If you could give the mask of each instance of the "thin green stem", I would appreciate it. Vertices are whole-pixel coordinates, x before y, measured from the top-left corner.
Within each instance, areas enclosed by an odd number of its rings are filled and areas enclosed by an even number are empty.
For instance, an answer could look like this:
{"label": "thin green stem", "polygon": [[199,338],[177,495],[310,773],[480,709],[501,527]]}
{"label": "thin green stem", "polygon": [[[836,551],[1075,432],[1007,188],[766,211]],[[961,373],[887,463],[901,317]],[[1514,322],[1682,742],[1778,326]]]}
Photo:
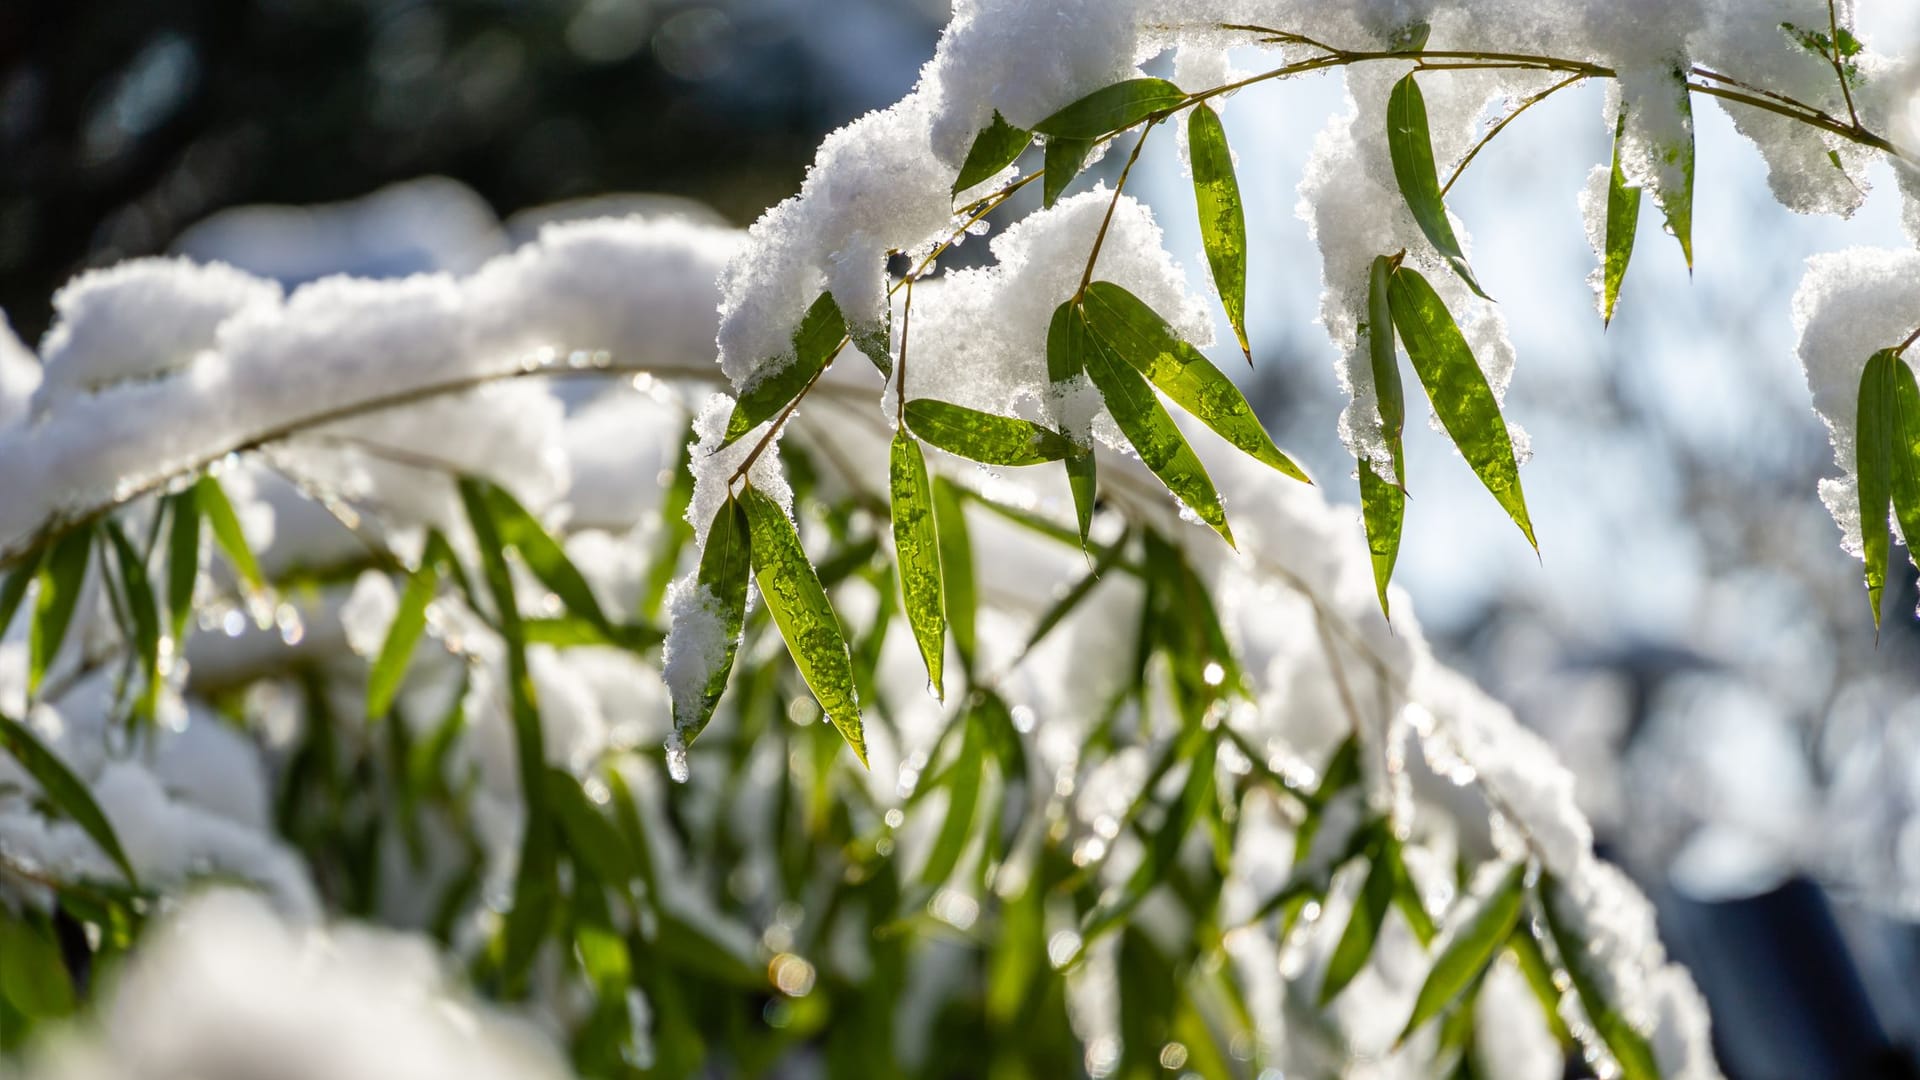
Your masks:
{"label": "thin green stem", "polygon": [[1077,291],[1073,297],[1076,301],[1083,297],[1091,282],[1096,263],[1130,173],[1138,159],[1146,141],[1152,130],[1159,122],[1159,117],[1147,121],[1117,180],[1114,192],[1095,238]]}
{"label": "thin green stem", "polygon": [[1583,73],[1577,73],[1525,99],[1476,142],[1456,166],[1446,182],[1440,189],[1440,195],[1444,198],[1479,152],[1504,130],[1511,122],[1534,105],[1544,100],[1560,90],[1581,82],[1591,77]]}
{"label": "thin green stem", "polygon": [[1827,0],[1830,24],[1829,47],[1829,58],[1839,82],[1848,111],[1852,126],[1857,128],[1861,125],[1850,87],[1849,81],[1840,52],[1839,27],[1836,0]]}
{"label": "thin green stem", "polygon": [[1916,328],[1915,331],[1906,338],[1893,350],[1895,356],[1903,356],[1906,351],[1913,346],[1916,342],[1920,342],[1920,328]]}
{"label": "thin green stem", "polygon": [[906,287],[903,308],[898,365],[895,376],[897,410],[896,425],[904,425],[905,385],[913,292],[912,285],[914,278],[908,277]]}

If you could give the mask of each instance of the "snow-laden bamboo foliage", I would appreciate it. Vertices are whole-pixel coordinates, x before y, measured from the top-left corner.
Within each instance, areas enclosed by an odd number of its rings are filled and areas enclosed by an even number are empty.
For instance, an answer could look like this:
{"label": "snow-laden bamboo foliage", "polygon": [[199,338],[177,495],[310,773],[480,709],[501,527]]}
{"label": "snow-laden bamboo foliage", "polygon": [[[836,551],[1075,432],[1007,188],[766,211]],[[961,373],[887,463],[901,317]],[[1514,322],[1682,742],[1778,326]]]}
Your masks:
{"label": "snow-laden bamboo foliage", "polygon": [[[1438,423],[1531,541],[1519,475],[1528,440],[1501,412],[1515,357],[1445,192],[1506,118],[1575,82],[1605,81],[1616,149],[1583,201],[1610,316],[1646,191],[1690,258],[1693,104],[1715,98],[1763,151],[1790,209],[1849,212],[1869,156],[1893,160],[1913,206],[1912,64],[1873,55],[1833,4],[986,0],[962,4],[912,95],[829,136],[801,191],[742,235],[663,220],[563,224],[464,277],[318,281],[290,292],[224,266],[147,259],[80,277],[56,297],[57,322],[36,353],[1,335],[0,734],[0,1044],[35,1076],[736,1075],[814,1066],[834,1075],[1280,1075],[1560,1077],[1568,1054],[1631,1079],[1716,1077],[1700,997],[1660,947],[1649,902],[1594,853],[1567,774],[1508,712],[1434,658],[1390,572],[1401,539],[1405,352]],[[1324,131],[1300,195],[1321,259],[1364,507],[1330,507],[1200,349],[1217,303],[1250,363],[1266,362],[1245,328],[1248,240],[1231,147],[1234,88],[1343,67],[1353,104]],[[1908,252],[1819,261],[1801,295],[1802,355],[1847,476],[1826,493],[1881,589],[1890,518],[1920,522],[1908,329],[1920,319]],[[1125,181],[1140,155],[1178,149],[1190,164],[1213,292],[1195,296]],[[938,275],[935,262],[1038,178],[1043,205],[998,233],[988,266]],[[1075,179],[1109,150],[1123,156],[1112,186]],[[1234,72],[1228,51],[1252,44],[1271,66]],[[1171,80],[1139,67],[1171,52]]]}

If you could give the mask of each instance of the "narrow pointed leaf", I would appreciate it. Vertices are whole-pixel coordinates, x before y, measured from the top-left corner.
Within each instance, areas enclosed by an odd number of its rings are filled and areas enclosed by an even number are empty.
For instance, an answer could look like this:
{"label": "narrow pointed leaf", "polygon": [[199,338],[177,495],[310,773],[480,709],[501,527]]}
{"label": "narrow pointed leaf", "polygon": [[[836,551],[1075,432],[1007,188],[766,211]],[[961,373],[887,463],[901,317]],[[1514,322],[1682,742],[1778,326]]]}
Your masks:
{"label": "narrow pointed leaf", "polygon": [[177,646],[185,641],[199,569],[202,514],[201,503],[195,491],[187,490],[167,497],[165,501],[169,509],[167,561],[167,606],[170,634]]}
{"label": "narrow pointed leaf", "polygon": [[1032,132],[1011,126],[996,109],[989,125],[976,136],[952,189],[952,195],[956,197],[963,192],[988,180],[1014,162],[1032,141]]}
{"label": "narrow pointed leaf", "polygon": [[821,370],[830,362],[847,333],[844,317],[830,294],[823,292],[811,306],[793,337],[794,356],[780,369],[766,376],[739,397],[726,429],[724,444],[729,445],[758,425],[772,418],[797,397]]}
{"label": "narrow pointed leaf", "polygon": [[[1175,760],[1187,760],[1190,768],[1176,804],[1167,808],[1166,815],[1151,837],[1144,857],[1117,893],[1106,898],[1087,916],[1082,931],[1082,952],[1105,933],[1117,927],[1153,888],[1165,881],[1167,871],[1178,858],[1180,848],[1204,809],[1214,801],[1216,744],[1197,727],[1194,734],[1184,738],[1142,789],[1142,801],[1157,788],[1160,776]],[[1139,803],[1127,813],[1130,821],[1138,816]]]}
{"label": "narrow pointed leaf", "polygon": [[589,800],[579,780],[564,770],[548,767],[545,773],[547,784],[546,797],[561,831],[567,841],[567,853],[573,861],[584,866],[604,884],[622,891],[640,874],[631,850],[615,825]]}
{"label": "narrow pointed leaf", "polygon": [[1145,379],[1091,332],[1085,360],[1089,376],[1100,391],[1113,418],[1145,464],[1177,498],[1232,545],[1233,540],[1219,497],[1205,468]]}
{"label": "narrow pointed leaf", "polygon": [[[1404,525],[1405,493],[1403,488],[1379,476],[1368,459],[1358,459],[1359,482],[1364,524],[1371,560],[1378,601],[1383,615],[1390,617],[1389,587],[1396,563]],[[1404,474],[1404,458],[1396,446],[1395,470]]]}
{"label": "narrow pointed leaf", "polygon": [[1603,293],[1602,302],[1603,324],[1609,324],[1614,314],[1620,289],[1634,249],[1643,189],[1628,184],[1621,162],[1621,154],[1625,131],[1626,113],[1623,105],[1617,125],[1610,176],[1606,220],[1605,249],[1603,256]]}
{"label": "narrow pointed leaf", "polygon": [[[1683,73],[1675,72],[1676,92],[1673,104],[1681,119],[1682,140],[1674,145],[1654,147],[1661,160],[1656,167],[1655,197],[1665,216],[1668,228],[1681,247],[1689,271],[1694,264],[1691,232],[1696,165],[1693,116],[1690,91]],[[1672,183],[1664,183],[1669,169],[1677,173]]]}
{"label": "narrow pointed leaf", "polygon": [[1564,909],[1571,901],[1555,879],[1542,874],[1538,887],[1547,930],[1592,1028],[1619,1064],[1623,1080],[1660,1080],[1661,1075],[1651,1047],[1646,1038],[1605,994],[1607,983],[1596,966],[1598,961],[1577,934]]}
{"label": "narrow pointed leaf", "polygon": [[922,452],[915,438],[904,429],[896,433],[890,453],[890,479],[892,529],[904,608],[928,674],[929,685],[937,698],[944,701],[943,666],[946,632],[946,613],[932,492]]}
{"label": "narrow pointed leaf", "polygon": [[837,728],[865,768],[867,757],[849,649],[836,616],[785,511],[759,490],[748,486],[740,497],[749,528],[751,561],[756,582],[770,612],[806,682],[830,722]]}
{"label": "narrow pointed leaf", "polygon": [[[1069,300],[1058,307],[1051,318],[1047,342],[1048,378],[1055,394],[1064,394],[1063,384],[1070,384],[1085,375],[1086,323],[1079,315],[1073,301]],[[1070,490],[1074,501],[1082,550],[1087,546],[1097,494],[1097,465],[1091,442],[1086,445],[1076,444],[1076,451],[1065,459]]]}
{"label": "narrow pointed leaf", "polygon": [[937,885],[947,880],[957,866],[971,836],[983,779],[983,758],[980,738],[966,738],[962,742],[952,770],[946,774],[944,784],[948,791],[946,814],[919,878],[925,885]]}
{"label": "narrow pointed leaf", "polygon": [[1448,217],[1437,177],[1426,106],[1413,72],[1394,85],[1389,98],[1387,121],[1388,142],[1396,180],[1409,208],[1426,238],[1477,295],[1486,296],[1474,277]]}
{"label": "narrow pointed leaf", "polygon": [[1370,364],[1383,439],[1397,448],[1403,435],[1405,416],[1404,394],[1395,344],[1396,340],[1389,291],[1394,260],[1386,256],[1375,257],[1370,269],[1369,284],[1367,334]]}
{"label": "narrow pointed leaf", "polygon": [[1169,111],[1185,101],[1188,95],[1166,79],[1143,77],[1127,80],[1104,87],[1063,108],[1036,125],[1037,132],[1051,136],[1092,140],[1132,126],[1158,113]]}
{"label": "narrow pointed leaf", "polygon": [[883,379],[891,379],[893,372],[893,362],[891,344],[892,307],[887,304],[882,318],[869,325],[849,328],[849,338],[858,350],[869,359]]}
{"label": "narrow pointed leaf", "polygon": [[505,489],[488,481],[475,478],[472,482],[484,490],[500,540],[515,550],[533,575],[559,598],[566,609],[611,634],[614,630],[584,576],[572,562],[559,541]]}
{"label": "narrow pointed leaf", "polygon": [[1514,866],[1482,900],[1476,913],[1460,927],[1436,959],[1416,999],[1412,1013],[1400,1036],[1402,1042],[1422,1024],[1438,1014],[1472,985],[1498,954],[1517,924],[1524,902],[1524,882],[1526,867],[1523,863]]}
{"label": "narrow pointed leaf", "polygon": [[66,1016],[74,1010],[76,1003],[73,983],[59,946],[32,926],[0,910],[0,996],[28,1018],[53,1019]]}
{"label": "narrow pointed leaf", "polygon": [[971,676],[976,646],[976,622],[977,598],[970,536],[965,516],[963,491],[950,480],[943,477],[934,479],[933,500],[946,615],[957,652],[967,673]]}
{"label": "narrow pointed leaf", "polygon": [[400,686],[416,646],[425,629],[427,608],[437,593],[439,577],[437,566],[431,558],[423,556],[421,564],[409,578],[369,676],[366,713],[370,719],[386,715]]}
{"label": "narrow pointed leaf", "polygon": [[1329,961],[1322,985],[1319,1000],[1322,1006],[1333,1000],[1363,968],[1370,957],[1394,895],[1394,875],[1383,859],[1376,857],[1352,909],[1348,921]]}
{"label": "narrow pointed leaf", "polygon": [[1362,457],[1358,463],[1363,515],[1378,598],[1383,615],[1391,616],[1388,589],[1397,558],[1404,523],[1405,491],[1403,436],[1405,416],[1404,393],[1398,360],[1389,291],[1394,262],[1382,255],[1372,262],[1369,277],[1368,316],[1365,328],[1381,435],[1391,454],[1395,474],[1392,483],[1380,476],[1369,459]]}
{"label": "narrow pointed leaf", "polygon": [[1093,514],[1097,497],[1097,468],[1095,455],[1091,450],[1076,448],[1075,452],[1069,455],[1065,462],[1070,489],[1075,505],[1077,527],[1082,548],[1086,550],[1089,540]]}
{"label": "narrow pointed leaf", "polygon": [[751,567],[750,529],[744,509],[737,500],[729,498],[716,512],[707,534],[706,544],[696,576],[696,585],[709,611],[718,621],[717,631],[723,636],[720,663],[711,671],[699,701],[684,703],[676,696],[674,703],[674,727],[684,746],[690,746],[705,727],[725,689],[742,635]]}
{"label": "narrow pointed leaf", "polygon": [[1192,108],[1188,124],[1188,137],[1196,202],[1203,244],[1217,291],[1240,346],[1251,364],[1251,351],[1245,324],[1247,246],[1243,208],[1232,157],[1222,122],[1213,108],[1204,103]]}
{"label": "narrow pointed leaf", "polygon": [[146,679],[145,689],[137,701],[138,714],[149,719],[154,715],[161,679],[159,665],[160,643],[160,621],[152,584],[141,556],[117,522],[108,519],[104,527],[120,570],[123,591],[126,597],[134,645]]}
{"label": "narrow pointed leaf", "polygon": [[1914,556],[1914,546],[1920,539],[1920,391],[1912,368],[1906,361],[1895,358],[1893,365],[1893,407],[1891,427],[1891,495],[1897,519],[1910,556]]}
{"label": "narrow pointed leaf", "polygon": [[1534,547],[1538,546],[1525,502],[1511,441],[1498,403],[1469,346],[1440,298],[1420,274],[1403,265],[1390,276],[1389,297],[1393,322],[1442,424],[1482,481]]}
{"label": "narrow pointed leaf", "polygon": [[32,552],[9,572],[0,588],[0,636],[4,636],[23,602],[28,587],[37,576],[44,551],[37,550]]}
{"label": "narrow pointed leaf", "polygon": [[1085,296],[1085,317],[1092,334],[1181,407],[1249,456],[1295,479],[1310,483],[1305,473],[1277,449],[1238,387],[1146,304],[1115,283],[1100,281],[1090,284]]}
{"label": "narrow pointed leaf", "polygon": [[210,475],[203,475],[196,483],[194,491],[200,513],[210,525],[215,540],[247,587],[257,593],[265,590],[264,577],[244,534],[237,516],[218,479]]}
{"label": "narrow pointed leaf", "polygon": [[40,587],[31,628],[28,694],[30,699],[37,693],[46,672],[64,640],[84,584],[93,534],[92,528],[84,526],[72,530],[54,541],[38,574]]}
{"label": "narrow pointed leaf", "polygon": [[1101,553],[1095,565],[1052,605],[1036,623],[1022,652],[1022,656],[1030,652],[1079,605],[1123,556],[1126,548],[1126,542],[1124,537]]}
{"label": "narrow pointed leaf", "polygon": [[1072,181],[1084,168],[1093,146],[1093,140],[1050,136],[1044,143],[1043,207],[1051,208]]}
{"label": "narrow pointed leaf", "polygon": [[94,800],[86,784],[70,771],[63,761],[39,741],[33,731],[10,717],[0,713],[0,744],[40,786],[48,801],[86,833],[116,865],[130,885],[137,887],[137,878],[110,822]]}
{"label": "narrow pointed leaf", "polygon": [[1889,513],[1892,502],[1894,459],[1901,449],[1896,446],[1894,423],[1896,408],[1895,367],[1901,363],[1890,349],[1874,353],[1863,368],[1857,405],[1856,452],[1857,491],[1863,544],[1864,572],[1875,628],[1879,629],[1890,551]]}
{"label": "narrow pointed leaf", "polygon": [[1012,467],[1040,464],[1065,459],[1075,451],[1072,441],[1059,433],[1022,419],[991,414],[934,399],[922,398],[907,402],[903,418],[912,433],[936,448],[983,464]]}
{"label": "narrow pointed leaf", "polygon": [[1564,1048],[1570,1048],[1576,1042],[1560,1011],[1561,988],[1556,984],[1552,967],[1534,936],[1530,921],[1524,919],[1517,922],[1508,939],[1507,947],[1540,1006],[1543,1019],[1556,1040]]}

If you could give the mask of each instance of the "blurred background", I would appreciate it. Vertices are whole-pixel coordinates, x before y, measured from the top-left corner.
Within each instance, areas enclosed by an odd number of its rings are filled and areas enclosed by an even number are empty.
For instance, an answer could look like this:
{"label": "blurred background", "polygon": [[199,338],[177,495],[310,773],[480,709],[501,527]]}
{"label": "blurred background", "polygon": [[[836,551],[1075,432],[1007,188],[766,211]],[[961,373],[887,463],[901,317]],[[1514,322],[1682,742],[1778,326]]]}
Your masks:
{"label": "blurred background", "polygon": [[[1537,562],[1461,460],[1420,424],[1408,431],[1409,512],[1399,573],[1435,646],[1550,738],[1573,769],[1603,845],[1660,903],[1663,935],[1711,999],[1722,1063],[1735,1080],[1920,1077],[1920,633],[1912,616],[1892,619],[1876,641],[1858,575],[1814,489],[1832,459],[1794,354],[1791,296],[1806,255],[1858,245],[1905,247],[1890,174],[1852,220],[1797,218],[1772,201],[1762,162],[1715,107],[1700,108],[1694,273],[1648,215],[1613,327],[1603,332],[1585,280],[1593,265],[1575,200],[1610,146],[1597,86],[1567,92],[1528,112],[1479,158],[1450,198],[1473,235],[1476,269],[1508,318],[1520,359],[1506,413],[1533,433],[1534,459],[1524,474],[1543,553]],[[470,268],[557,216],[610,212],[679,213],[745,223],[796,189],[823,134],[908,90],[949,14],[942,0],[10,0],[0,6],[0,309],[28,343],[47,329],[53,289],[85,267],[169,251],[229,261],[293,284],[335,271],[381,276]],[[1342,501],[1356,501],[1351,464],[1337,441],[1333,350],[1315,324],[1320,262],[1293,207],[1312,136],[1345,106],[1338,73],[1259,87],[1235,98],[1225,115],[1249,203],[1254,399],[1278,439]],[[1157,207],[1173,253],[1195,272],[1205,264],[1181,165],[1166,147],[1144,157],[1139,192]],[[1855,20],[1869,46],[1892,54],[1920,49],[1920,6],[1909,0],[1859,0]],[[1920,598],[1905,567],[1891,611],[1912,612]],[[977,243],[942,261],[961,266],[987,255]]]}

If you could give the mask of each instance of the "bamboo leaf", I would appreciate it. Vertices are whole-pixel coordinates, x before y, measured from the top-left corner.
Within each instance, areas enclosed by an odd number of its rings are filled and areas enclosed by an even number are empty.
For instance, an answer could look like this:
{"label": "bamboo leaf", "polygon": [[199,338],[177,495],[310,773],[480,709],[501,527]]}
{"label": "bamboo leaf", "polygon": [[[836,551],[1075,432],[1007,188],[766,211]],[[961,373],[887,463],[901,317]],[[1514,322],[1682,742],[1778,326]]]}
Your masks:
{"label": "bamboo leaf", "polygon": [[1218,496],[1207,471],[1145,379],[1096,336],[1089,332],[1085,360],[1088,374],[1101,393],[1112,416],[1141,459],[1177,498],[1232,545],[1234,541]]}
{"label": "bamboo leaf", "polygon": [[1380,857],[1376,846],[1376,854],[1360,892],[1356,897],[1347,923],[1331,957],[1322,984],[1319,1002],[1323,1007],[1333,1000],[1363,968],[1370,957],[1394,895],[1394,874],[1384,858]]}
{"label": "bamboo leaf", "polygon": [[1170,111],[1186,101],[1188,96],[1171,82],[1161,78],[1141,77],[1115,83],[1089,94],[1055,113],[1036,125],[1035,131],[1050,136],[1093,140],[1132,126],[1156,114]]}
{"label": "bamboo leaf", "polygon": [[117,866],[129,884],[137,888],[137,878],[109,820],[99,808],[86,784],[71,772],[62,760],[40,742],[30,728],[0,713],[0,744],[40,786],[50,803],[82,829]]}
{"label": "bamboo leaf", "polygon": [[1051,208],[1072,181],[1084,168],[1094,144],[1091,139],[1074,139],[1058,136],[1049,136],[1044,143],[1043,207]]}
{"label": "bamboo leaf", "polygon": [[1418,994],[1411,1015],[1398,1040],[1402,1043],[1422,1024],[1438,1014],[1473,984],[1498,954],[1517,925],[1524,901],[1525,863],[1515,865],[1480,902],[1477,912],[1459,928],[1438,956]]}
{"label": "bamboo leaf", "polygon": [[0,583],[0,636],[4,636],[9,629],[23,601],[29,585],[36,579],[45,555],[45,547],[29,552],[6,576],[4,583]]}
{"label": "bamboo leaf", "polygon": [[430,544],[419,566],[409,578],[369,676],[366,709],[368,718],[378,718],[386,715],[400,686],[412,655],[425,628],[427,608],[437,593],[439,575]]}
{"label": "bamboo leaf", "polygon": [[983,464],[1006,467],[1034,465],[1068,458],[1075,450],[1072,441],[1057,432],[1023,419],[990,414],[936,399],[922,398],[906,402],[904,417],[908,429],[923,440],[941,450]]}
{"label": "bamboo leaf", "polygon": [[[1166,808],[1165,816],[1149,840],[1145,856],[1116,894],[1106,897],[1086,918],[1082,931],[1081,954],[1098,938],[1121,924],[1154,887],[1165,881],[1167,869],[1177,860],[1182,843],[1204,810],[1214,802],[1216,744],[1203,728],[1193,727],[1142,788],[1140,800],[1150,798],[1162,774],[1175,760],[1186,760],[1190,768],[1176,803]],[[1138,816],[1139,802],[1128,814],[1129,821]]]}
{"label": "bamboo leaf", "polygon": [[892,529],[904,608],[928,674],[929,686],[937,698],[944,701],[943,666],[946,631],[946,611],[932,492],[923,455],[913,436],[903,429],[896,433],[890,453],[890,477]]}
{"label": "bamboo leaf", "polygon": [[865,768],[867,757],[849,650],[839,622],[784,510],[763,493],[749,485],[740,497],[749,528],[751,561],[756,582],[770,612],[806,682],[826,714]]}
{"label": "bamboo leaf", "polygon": [[1143,302],[1115,283],[1100,281],[1091,283],[1085,294],[1085,318],[1092,335],[1149,380],[1159,390],[1244,453],[1286,475],[1309,484],[1307,476],[1276,447],[1237,386]]}
{"label": "bamboo leaf", "polygon": [[1123,556],[1126,548],[1126,537],[1122,538],[1102,551],[1093,567],[1057,600],[1036,623],[1022,652],[1022,657],[1029,653],[1079,605]]}
{"label": "bamboo leaf", "polygon": [[892,340],[891,336],[892,310],[890,305],[885,305],[881,318],[868,325],[848,326],[848,336],[857,349],[865,355],[884,379],[889,379],[893,376]]}
{"label": "bamboo leaf", "polygon": [[1597,960],[1576,933],[1563,908],[1572,902],[1558,882],[1543,873],[1537,886],[1547,930],[1592,1028],[1618,1063],[1623,1080],[1660,1080],[1660,1072],[1651,1047],[1646,1038],[1604,994],[1606,984],[1596,966]]}
{"label": "bamboo leaf", "polygon": [[976,645],[976,622],[977,598],[970,536],[964,511],[964,491],[945,477],[934,479],[933,496],[939,556],[947,621],[964,670],[971,676]]}
{"label": "bamboo leaf", "polygon": [[30,658],[28,680],[28,699],[36,696],[45,674],[63,643],[84,584],[93,534],[92,526],[83,526],[71,530],[54,541],[38,573],[39,588],[30,635]]}
{"label": "bamboo leaf", "polygon": [[166,497],[165,503],[169,510],[167,561],[167,605],[170,635],[178,646],[184,643],[199,571],[202,514],[201,503],[195,491],[190,489]]}
{"label": "bamboo leaf", "polygon": [[[1071,384],[1086,374],[1085,358],[1087,331],[1085,320],[1079,316],[1074,301],[1068,300],[1056,309],[1050,321],[1047,343],[1048,380],[1056,394],[1063,393],[1063,384]],[[1097,468],[1093,446],[1076,444],[1076,452],[1066,457],[1066,468],[1070,490],[1074,501],[1081,546],[1084,552],[1087,545],[1097,494]]]}
{"label": "bamboo leaf", "polygon": [[568,855],[577,863],[583,865],[602,883],[624,893],[639,873],[634,857],[617,828],[588,798],[579,780],[564,770],[548,767],[545,772],[547,785],[546,797],[567,843]]}
{"label": "bamboo leaf", "polygon": [[1393,322],[1442,424],[1482,481],[1536,549],[1537,543],[1523,495],[1511,441],[1498,403],[1469,346],[1442,301],[1423,277],[1404,265],[1392,273],[1388,290]]}
{"label": "bamboo leaf", "polygon": [[1920,541],[1920,388],[1910,365],[1897,357],[1893,363],[1893,397],[1890,485],[1895,514],[1909,553],[1913,558],[1915,544]]}
{"label": "bamboo leaf", "polygon": [[793,358],[782,367],[767,375],[739,396],[728,424],[723,445],[729,445],[758,425],[772,418],[797,397],[813,379],[832,360],[847,332],[845,319],[830,293],[823,292],[810,307],[793,337]]}
{"label": "bamboo leaf", "polygon": [[1486,296],[1474,277],[1448,217],[1437,177],[1426,107],[1414,74],[1410,73],[1394,85],[1389,98],[1387,118],[1388,143],[1396,180],[1409,208],[1426,238],[1477,295]]}
{"label": "bamboo leaf", "polygon": [[694,711],[687,713],[677,696],[674,702],[674,727],[684,746],[690,746],[709,721],[727,685],[743,630],[751,566],[750,529],[745,510],[737,500],[730,498],[718,508],[707,533],[707,540],[694,582],[711,614],[717,617],[723,641],[720,663],[713,669]]}
{"label": "bamboo leaf", "polygon": [[1903,448],[1897,447],[1894,426],[1896,409],[1896,367],[1902,363],[1890,349],[1874,353],[1863,368],[1857,405],[1856,450],[1857,491],[1863,546],[1864,572],[1875,629],[1879,630],[1890,550],[1889,512],[1893,499],[1894,458]]}
{"label": "bamboo leaf", "polygon": [[956,868],[971,836],[983,779],[983,757],[980,738],[963,738],[952,770],[945,774],[944,784],[949,794],[946,815],[920,876],[924,884],[937,885],[947,880]]}
{"label": "bamboo leaf", "polygon": [[1603,325],[1609,325],[1614,313],[1620,289],[1631,258],[1635,242],[1642,195],[1641,189],[1628,183],[1621,163],[1621,153],[1625,140],[1626,110],[1623,104],[1617,124],[1609,184],[1603,264]]}
{"label": "bamboo leaf", "polygon": [[965,191],[993,177],[1016,160],[1032,140],[1032,132],[1013,127],[996,110],[989,125],[976,136],[952,189],[952,195],[956,197]]}
{"label": "bamboo leaf", "polygon": [[150,719],[154,716],[162,680],[159,667],[160,647],[160,622],[153,588],[142,557],[116,521],[107,519],[104,529],[119,567],[133,633],[133,643],[146,679],[144,690],[136,703],[137,715]]}
{"label": "bamboo leaf", "polygon": [[0,989],[8,1003],[29,1018],[53,1019],[71,1014],[76,1004],[74,988],[58,945],[28,924],[0,911]]}
{"label": "bamboo leaf", "polygon": [[1220,117],[1211,106],[1204,103],[1192,108],[1188,123],[1188,140],[1197,209],[1204,247],[1216,289],[1243,352],[1251,365],[1251,351],[1245,324],[1247,248],[1243,207],[1231,153]]}
{"label": "bamboo leaf", "polygon": [[[1359,487],[1365,528],[1378,600],[1383,615],[1390,618],[1389,587],[1396,563],[1404,525],[1405,491],[1399,484],[1389,482],[1376,473],[1370,459],[1358,458]],[[1404,483],[1404,456],[1399,447],[1394,446],[1394,464]]]}
{"label": "bamboo leaf", "polygon": [[248,544],[235,511],[218,479],[209,474],[201,476],[195,485],[194,492],[199,511],[211,527],[215,540],[248,588],[257,593],[265,590],[265,581],[253,552]]}
{"label": "bamboo leaf", "polygon": [[1075,452],[1069,455],[1065,461],[1069,486],[1075,504],[1076,522],[1083,551],[1087,548],[1097,495],[1097,472],[1096,457],[1090,449],[1076,448]]}
{"label": "bamboo leaf", "polygon": [[561,543],[505,489],[484,479],[469,478],[485,494],[500,541],[517,552],[527,567],[540,582],[558,596],[566,609],[611,634],[615,633],[584,576],[572,562]]}
{"label": "bamboo leaf", "polygon": [[1395,259],[1379,255],[1370,266],[1367,333],[1370,365],[1383,438],[1398,451],[1403,434],[1405,417],[1404,393],[1395,345],[1396,341],[1390,299],[1390,285]]}
{"label": "bamboo leaf", "polygon": [[[1679,114],[1682,139],[1677,144],[1654,147],[1661,160],[1655,174],[1654,195],[1665,216],[1668,230],[1680,244],[1689,271],[1693,267],[1692,226],[1696,155],[1691,94],[1684,72],[1676,70],[1672,75],[1675,81],[1673,106]],[[1666,184],[1668,168],[1677,171],[1676,184]]]}

